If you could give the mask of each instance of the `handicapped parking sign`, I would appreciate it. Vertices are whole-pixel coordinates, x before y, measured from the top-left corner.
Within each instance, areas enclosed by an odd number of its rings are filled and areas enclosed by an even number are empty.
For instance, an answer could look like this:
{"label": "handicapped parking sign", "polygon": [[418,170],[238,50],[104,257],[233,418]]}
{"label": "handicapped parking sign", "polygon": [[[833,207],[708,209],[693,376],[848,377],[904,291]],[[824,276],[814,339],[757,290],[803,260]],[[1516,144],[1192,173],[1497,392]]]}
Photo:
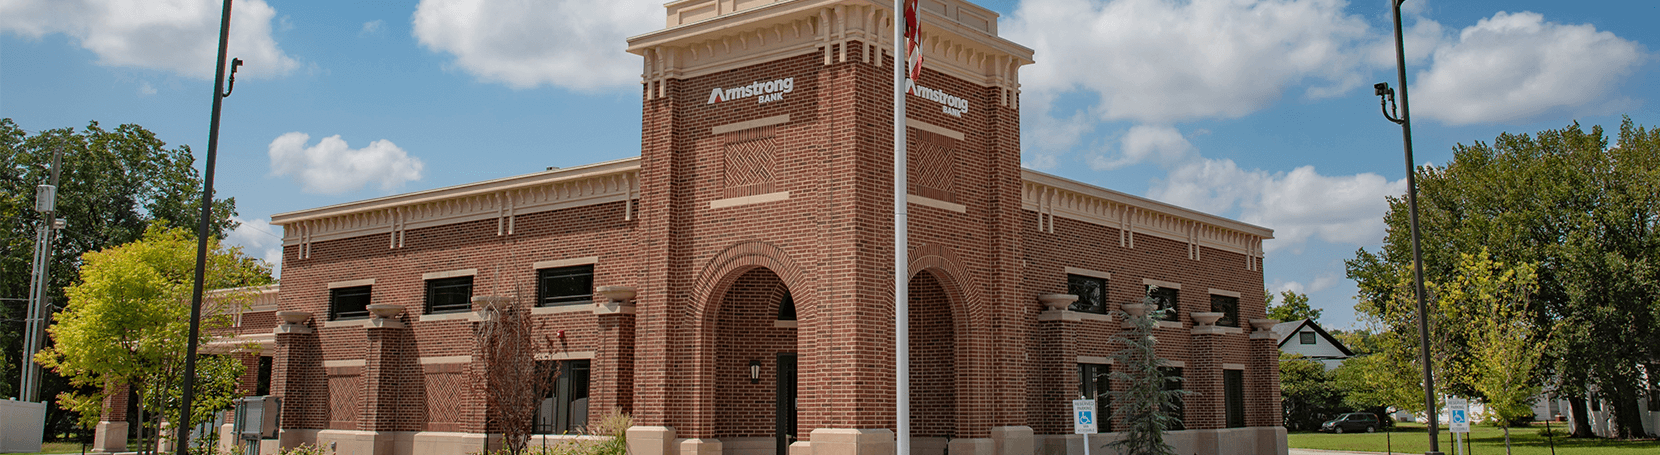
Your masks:
{"label": "handicapped parking sign", "polygon": [[1097,432],[1096,411],[1095,400],[1085,400],[1073,400],[1073,407],[1075,424],[1074,429],[1074,434],[1092,434]]}
{"label": "handicapped parking sign", "polygon": [[1470,425],[1468,419],[1468,404],[1467,400],[1461,399],[1447,399],[1449,418],[1449,431],[1455,433],[1470,433]]}

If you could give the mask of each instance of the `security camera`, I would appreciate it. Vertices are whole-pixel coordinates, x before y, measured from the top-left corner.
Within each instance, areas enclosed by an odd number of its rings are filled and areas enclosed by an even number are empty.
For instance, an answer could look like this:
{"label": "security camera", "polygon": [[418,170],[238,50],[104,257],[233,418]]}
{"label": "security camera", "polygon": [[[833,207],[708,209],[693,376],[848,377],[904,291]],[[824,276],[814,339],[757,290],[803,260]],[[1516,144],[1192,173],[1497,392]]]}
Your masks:
{"label": "security camera", "polygon": [[1378,96],[1382,96],[1391,95],[1393,91],[1392,90],[1387,82],[1382,82],[1374,84],[1375,94]]}

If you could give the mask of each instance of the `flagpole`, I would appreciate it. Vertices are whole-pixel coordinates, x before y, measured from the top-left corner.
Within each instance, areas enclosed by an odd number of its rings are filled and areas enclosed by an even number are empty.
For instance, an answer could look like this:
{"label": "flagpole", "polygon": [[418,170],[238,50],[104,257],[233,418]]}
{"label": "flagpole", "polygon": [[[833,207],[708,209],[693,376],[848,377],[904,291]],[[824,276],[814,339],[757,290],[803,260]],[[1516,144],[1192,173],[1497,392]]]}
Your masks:
{"label": "flagpole", "polygon": [[910,406],[908,318],[908,265],[907,167],[905,109],[907,54],[905,37],[908,0],[894,0],[895,9],[893,34],[894,100],[894,232],[895,326],[896,398],[896,455],[910,455]]}

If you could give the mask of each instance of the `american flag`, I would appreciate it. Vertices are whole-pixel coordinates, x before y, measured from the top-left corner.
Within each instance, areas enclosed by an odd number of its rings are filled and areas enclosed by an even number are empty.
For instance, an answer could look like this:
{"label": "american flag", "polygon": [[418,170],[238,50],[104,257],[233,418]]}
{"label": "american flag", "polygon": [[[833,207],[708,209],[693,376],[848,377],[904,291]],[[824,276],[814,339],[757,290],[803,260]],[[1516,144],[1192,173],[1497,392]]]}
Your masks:
{"label": "american flag", "polygon": [[[920,48],[920,40],[919,13],[917,0],[905,0],[904,4],[905,16],[905,27],[904,36],[906,41],[907,63],[907,78],[914,81],[920,74],[923,58]],[[908,88],[909,92],[914,92],[914,88]]]}

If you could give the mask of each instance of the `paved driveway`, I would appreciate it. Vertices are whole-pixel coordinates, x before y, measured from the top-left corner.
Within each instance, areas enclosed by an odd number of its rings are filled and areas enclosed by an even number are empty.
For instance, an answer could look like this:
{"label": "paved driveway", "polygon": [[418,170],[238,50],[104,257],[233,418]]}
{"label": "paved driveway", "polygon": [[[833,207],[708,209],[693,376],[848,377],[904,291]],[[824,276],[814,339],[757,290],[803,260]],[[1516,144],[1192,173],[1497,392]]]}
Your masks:
{"label": "paved driveway", "polygon": [[[1385,454],[1380,452],[1366,452],[1344,451],[1323,450],[1313,449],[1306,449],[1290,448],[1287,455],[1380,455]],[[1404,454],[1404,452],[1396,452],[1396,454]]]}

